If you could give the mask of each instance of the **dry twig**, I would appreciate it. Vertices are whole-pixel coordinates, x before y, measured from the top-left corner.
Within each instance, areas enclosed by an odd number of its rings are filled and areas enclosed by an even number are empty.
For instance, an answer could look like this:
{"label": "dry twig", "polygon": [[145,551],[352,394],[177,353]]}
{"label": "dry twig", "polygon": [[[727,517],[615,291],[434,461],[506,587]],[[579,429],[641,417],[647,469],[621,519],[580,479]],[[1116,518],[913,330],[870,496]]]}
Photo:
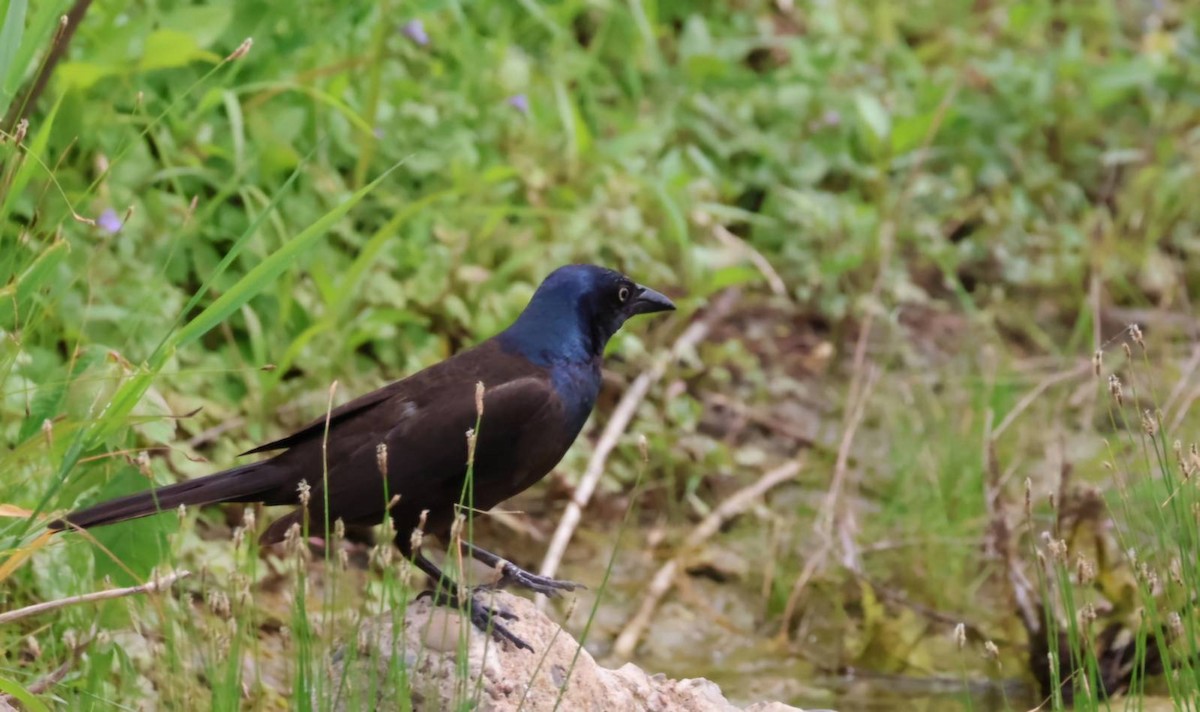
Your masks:
{"label": "dry twig", "polygon": [[1065,381],[1087,375],[1091,372],[1092,366],[1091,361],[1085,361],[1072,369],[1052,374],[1041,381],[1031,390],[1023,396],[1017,404],[1008,412],[1004,418],[991,434],[991,440],[997,440],[1012,423],[1042,395],[1051,387]]}
{"label": "dry twig", "polygon": [[190,575],[189,571],[181,570],[151,579],[146,583],[135,586],[93,592],[35,604],[11,611],[0,613],[0,624],[6,623],[73,605],[117,598],[144,593],[152,593],[169,588],[175,582]]}
{"label": "dry twig", "polygon": [[785,282],[763,254],[748,243],[719,223],[713,225],[713,234],[719,242],[733,249],[743,253],[763,276],[771,290],[777,296],[788,296]]}
{"label": "dry twig", "polygon": [[614,655],[619,658],[628,658],[632,653],[662,598],[672,587],[676,574],[683,565],[683,559],[719,531],[723,524],[744,511],[772,488],[795,478],[802,466],[800,460],[793,460],[764,474],[758,481],[739,490],[719,505],[693,529],[675,556],[661,566],[652,578],[638,610],[616,639],[613,650]]}

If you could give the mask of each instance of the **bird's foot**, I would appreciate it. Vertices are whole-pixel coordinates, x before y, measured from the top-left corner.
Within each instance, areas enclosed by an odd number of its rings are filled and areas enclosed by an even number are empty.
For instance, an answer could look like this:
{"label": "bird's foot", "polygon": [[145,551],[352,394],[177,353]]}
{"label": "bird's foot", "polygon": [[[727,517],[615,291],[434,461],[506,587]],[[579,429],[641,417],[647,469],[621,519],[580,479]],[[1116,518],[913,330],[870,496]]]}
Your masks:
{"label": "bird's foot", "polygon": [[531,573],[509,562],[504,562],[501,573],[501,577],[496,583],[480,587],[485,588],[501,589],[510,585],[514,585],[551,597],[556,597],[562,591],[573,591],[577,589],[583,589],[587,587],[575,582],[550,578]]}
{"label": "bird's foot", "polygon": [[472,623],[478,630],[491,635],[496,641],[508,641],[518,648],[533,652],[533,647],[510,631],[500,620],[518,620],[517,616],[506,608],[500,606],[494,607],[483,604],[472,594],[464,600],[457,594],[446,591],[425,591],[418,595],[418,599],[428,596],[432,598],[434,605],[449,607],[466,612]]}

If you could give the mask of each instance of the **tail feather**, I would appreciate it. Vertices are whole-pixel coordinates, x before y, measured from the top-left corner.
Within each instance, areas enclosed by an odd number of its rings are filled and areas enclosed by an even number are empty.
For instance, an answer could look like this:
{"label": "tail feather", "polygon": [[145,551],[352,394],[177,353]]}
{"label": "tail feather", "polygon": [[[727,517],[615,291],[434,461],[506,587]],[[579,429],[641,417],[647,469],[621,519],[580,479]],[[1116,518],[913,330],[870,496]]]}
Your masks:
{"label": "tail feather", "polygon": [[51,531],[75,528],[88,528],[120,522],[176,509],[181,505],[196,506],[225,502],[261,501],[274,499],[271,495],[279,490],[280,483],[273,468],[264,467],[265,463],[255,463],[203,477],[106,501],[74,512],[50,524]]}

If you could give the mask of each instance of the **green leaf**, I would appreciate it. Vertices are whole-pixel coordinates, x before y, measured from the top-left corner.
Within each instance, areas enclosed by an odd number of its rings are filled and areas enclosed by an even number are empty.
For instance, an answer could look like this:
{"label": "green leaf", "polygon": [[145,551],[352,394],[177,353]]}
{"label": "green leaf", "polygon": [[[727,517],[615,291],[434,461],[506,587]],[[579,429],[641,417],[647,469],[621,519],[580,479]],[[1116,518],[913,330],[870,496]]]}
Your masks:
{"label": "green leaf", "polygon": [[[52,128],[62,103],[63,96],[61,93],[50,110],[38,123],[37,130],[31,142],[27,139],[25,150],[26,154],[20,163],[10,186],[4,193],[3,201],[0,205],[0,219],[7,218],[16,198],[23,193],[35,170],[45,169],[43,157],[46,152]],[[0,233],[0,243],[5,234]]]}
{"label": "green leaf", "polygon": [[68,242],[58,241],[46,248],[20,276],[15,284],[0,288],[0,328],[12,328],[18,325],[18,321],[24,313],[32,310],[32,301],[36,292],[55,274],[64,257],[69,253]]}
{"label": "green leaf", "polygon": [[[158,515],[125,522],[118,526],[97,528],[92,534],[103,548],[95,551],[95,573],[97,580],[109,576],[116,585],[126,586],[141,584],[165,558],[169,550],[167,535],[179,526],[178,517]],[[122,496],[147,491],[147,478],[134,468],[125,467],[96,494],[95,501],[99,502]]]}
{"label": "green leaf", "polygon": [[138,68],[148,70],[181,67],[198,60],[204,60],[216,63],[222,59],[219,55],[202,50],[198,44],[196,38],[189,34],[175,30],[163,29],[153,32],[146,40],[145,49]]}
{"label": "green leaf", "polygon": [[881,102],[874,95],[860,92],[855,97],[856,110],[861,124],[867,131],[871,139],[870,143],[873,149],[879,147],[889,135],[891,130],[891,122],[889,114]]}
{"label": "green leaf", "polygon": [[160,25],[163,29],[183,32],[191,36],[199,47],[208,47],[218,40],[227,27],[233,15],[233,3],[190,6],[178,8],[163,16]]}
{"label": "green leaf", "polygon": [[6,112],[11,98],[8,94],[8,76],[21,45],[25,27],[25,16],[27,8],[27,0],[9,0],[3,24],[0,28],[0,81],[4,81],[4,86],[0,88],[0,114]]}
{"label": "green leaf", "polygon": [[0,678],[0,691],[16,699],[29,712],[49,712],[48,707],[40,700],[21,685],[11,680],[4,678]]}
{"label": "green leaf", "polygon": [[117,66],[78,61],[80,62],[64,62],[58,66],[55,72],[56,77],[65,89],[80,91],[85,91],[103,79],[119,74],[121,70]]}

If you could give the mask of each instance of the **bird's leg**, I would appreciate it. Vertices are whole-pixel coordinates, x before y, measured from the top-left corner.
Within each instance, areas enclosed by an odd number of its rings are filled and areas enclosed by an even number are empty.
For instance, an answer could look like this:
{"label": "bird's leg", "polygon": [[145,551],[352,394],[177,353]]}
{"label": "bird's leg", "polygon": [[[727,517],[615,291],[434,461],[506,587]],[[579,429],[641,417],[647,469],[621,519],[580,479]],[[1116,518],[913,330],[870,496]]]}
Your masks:
{"label": "bird's leg", "polygon": [[491,608],[479,602],[471,591],[464,597],[460,595],[459,586],[418,550],[411,559],[415,565],[435,582],[434,590],[427,593],[432,596],[434,604],[455,608],[466,611],[473,625],[486,634],[490,634],[498,640],[506,640],[516,646],[533,652],[533,647],[508,630],[498,619],[515,620],[516,616],[508,610]]}
{"label": "bird's leg", "polygon": [[527,571],[497,555],[466,541],[461,543],[475,560],[500,571],[501,577],[497,582],[478,587],[488,589],[500,589],[510,585],[516,585],[550,597],[557,596],[560,591],[572,591],[586,587],[578,583],[541,576]]}

